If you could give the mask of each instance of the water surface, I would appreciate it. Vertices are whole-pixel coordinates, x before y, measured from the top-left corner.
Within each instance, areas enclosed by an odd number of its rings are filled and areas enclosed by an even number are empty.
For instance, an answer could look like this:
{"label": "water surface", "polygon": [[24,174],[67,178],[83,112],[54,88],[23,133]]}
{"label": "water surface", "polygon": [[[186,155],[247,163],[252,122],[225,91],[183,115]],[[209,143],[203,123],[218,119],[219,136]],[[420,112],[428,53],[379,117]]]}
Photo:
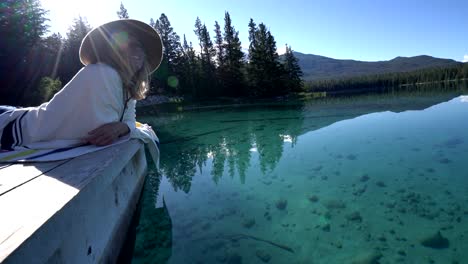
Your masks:
{"label": "water surface", "polygon": [[[463,263],[468,257],[468,191],[468,97],[444,95],[422,96],[388,96],[366,97],[318,102],[305,102],[265,104],[257,106],[219,108],[144,116],[142,121],[151,123],[157,129],[161,142],[161,173],[151,170],[145,188],[133,259],[133,263],[350,263],[368,258],[380,259],[380,263]],[[428,244],[427,239],[436,237],[439,231],[438,244]]]}

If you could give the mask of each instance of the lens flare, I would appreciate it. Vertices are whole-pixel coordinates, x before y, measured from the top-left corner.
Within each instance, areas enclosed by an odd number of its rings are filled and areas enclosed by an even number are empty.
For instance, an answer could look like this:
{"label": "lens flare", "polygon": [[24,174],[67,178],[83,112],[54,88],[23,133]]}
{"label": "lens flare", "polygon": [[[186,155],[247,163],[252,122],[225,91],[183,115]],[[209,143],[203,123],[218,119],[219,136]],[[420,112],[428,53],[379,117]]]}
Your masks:
{"label": "lens flare", "polygon": [[169,76],[167,80],[168,87],[169,86],[173,88],[176,88],[178,86],[179,82],[178,78],[175,76]]}

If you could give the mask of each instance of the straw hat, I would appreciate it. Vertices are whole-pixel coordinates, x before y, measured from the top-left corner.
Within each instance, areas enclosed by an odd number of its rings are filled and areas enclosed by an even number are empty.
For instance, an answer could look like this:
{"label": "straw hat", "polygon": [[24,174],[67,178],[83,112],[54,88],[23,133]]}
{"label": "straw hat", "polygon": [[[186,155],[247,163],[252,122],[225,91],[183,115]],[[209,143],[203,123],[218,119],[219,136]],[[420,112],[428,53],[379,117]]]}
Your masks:
{"label": "straw hat", "polygon": [[162,61],[163,49],[161,38],[157,32],[152,27],[145,23],[134,19],[120,19],[118,20],[112,21],[95,28],[89,32],[87,34],[82,41],[79,52],[80,61],[85,65],[97,62],[98,55],[97,54],[97,47],[102,47],[108,45],[111,49],[112,34],[119,33],[126,33],[136,38],[141,44],[145,52],[151,73],[157,69]]}

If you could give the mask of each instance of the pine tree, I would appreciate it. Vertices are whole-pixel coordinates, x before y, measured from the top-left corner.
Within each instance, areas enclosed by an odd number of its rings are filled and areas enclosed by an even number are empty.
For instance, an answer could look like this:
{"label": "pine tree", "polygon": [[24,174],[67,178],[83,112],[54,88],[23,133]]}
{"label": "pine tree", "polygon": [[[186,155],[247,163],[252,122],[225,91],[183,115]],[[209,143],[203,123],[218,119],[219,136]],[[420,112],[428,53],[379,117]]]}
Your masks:
{"label": "pine tree", "polygon": [[202,53],[202,59],[204,63],[208,66],[212,68],[213,68],[214,64],[214,58],[216,54],[215,50],[208,31],[205,24],[202,27],[200,34],[202,46],[201,55]]}
{"label": "pine tree", "polygon": [[219,24],[217,23],[219,22],[215,21],[215,37],[216,55],[216,59],[218,68],[223,68],[224,66],[224,60],[225,56],[224,51],[223,39]]}
{"label": "pine tree", "polygon": [[64,40],[60,33],[54,33],[43,40],[41,44],[41,53],[46,56],[46,62],[42,64],[48,67],[46,75],[51,77],[52,79],[56,78],[58,74],[58,70],[61,65],[60,64],[63,58]]}
{"label": "pine tree", "polygon": [[198,39],[199,39],[200,51],[203,49],[202,44],[202,39],[201,35],[202,29],[202,25],[201,21],[199,17],[197,17],[195,23],[195,27],[194,32]]}
{"label": "pine tree", "polygon": [[283,83],[284,70],[278,59],[279,57],[276,50],[276,43],[273,36],[263,23],[260,23],[257,29],[251,18],[249,25],[249,38],[251,42],[249,46],[249,63],[247,67],[250,87],[250,93],[255,96],[269,96],[280,95],[286,92],[282,91]]}
{"label": "pine tree", "polygon": [[288,90],[294,92],[301,91],[303,87],[303,83],[302,79],[303,73],[299,65],[298,60],[294,55],[292,50],[290,46],[286,45],[286,52],[284,56],[284,62],[283,64],[287,78],[286,83]]}
{"label": "pine tree", "polygon": [[163,45],[163,58],[161,70],[158,70],[156,74],[156,78],[158,78],[162,87],[166,88],[177,89],[172,91],[177,93],[178,83],[178,79],[180,76],[180,69],[179,65],[178,65],[182,55],[182,48],[180,42],[180,37],[174,32],[170,22],[166,15],[162,13],[159,19],[154,23],[154,27],[156,31],[160,34]]}
{"label": "pine tree", "polygon": [[[249,31],[249,43],[250,41],[249,48],[249,54],[250,54],[252,49],[256,46],[256,32],[257,30],[256,25],[251,17],[249,24],[248,23]],[[250,55],[249,55],[249,59],[250,59]]]}
{"label": "pine tree", "polygon": [[164,47],[163,52],[163,57],[168,61],[172,68],[176,62],[181,52],[180,38],[177,33],[174,32],[170,22],[166,15],[162,13],[159,19],[156,21],[155,26],[156,31],[160,34],[162,42]]}
{"label": "pine tree", "polygon": [[60,67],[58,71],[62,83],[67,83],[78,71],[82,66],[78,55],[80,47],[82,40],[91,29],[91,28],[86,19],[80,16],[77,18],[75,18],[72,25],[67,33],[67,37],[64,43],[64,48],[63,67]]}
{"label": "pine tree", "polygon": [[221,93],[217,89],[217,84],[215,76],[215,69],[214,59],[216,55],[216,51],[211,40],[210,36],[205,24],[202,25],[200,19],[197,17],[195,24],[195,29],[194,31],[198,38],[200,43],[201,67],[200,71],[201,75],[199,90],[197,93],[198,96],[207,97],[216,97]]}
{"label": "pine tree", "polygon": [[120,6],[120,10],[116,12],[116,13],[120,20],[121,19],[128,19],[129,17],[127,9],[125,8],[122,2],[121,2]]}
{"label": "pine tree", "polygon": [[190,94],[194,97],[197,97],[197,92],[196,88],[197,80],[199,80],[198,69],[198,63],[196,55],[191,42],[188,44],[184,33],[183,40],[183,48],[182,46],[183,54],[181,64],[183,74],[182,83],[182,87],[183,91],[182,92],[186,95]]}
{"label": "pine tree", "polygon": [[42,8],[39,0],[9,0],[7,1],[2,1],[0,5],[0,100],[0,104],[18,104],[21,97],[27,87],[34,85],[26,74],[32,66],[33,70],[36,65],[27,56],[35,46],[40,42],[41,38],[47,31],[48,27],[46,23],[48,19],[46,18],[47,12]]}
{"label": "pine tree", "polygon": [[228,88],[226,86],[226,82],[225,82],[228,74],[226,70],[225,57],[226,57],[225,50],[226,48],[224,43],[223,42],[223,37],[222,35],[220,26],[216,20],[215,22],[215,30],[214,28],[215,35],[215,39],[216,61],[216,72],[217,82],[218,88],[220,95],[224,95],[228,92]]}
{"label": "pine tree", "polygon": [[[28,68],[28,74],[25,75],[30,77],[29,81],[32,85],[26,90],[21,99],[22,105],[37,105],[49,99],[53,90],[48,89],[49,85],[44,85],[43,79],[48,78],[51,80],[56,79],[58,75],[58,69],[62,69],[63,65],[63,39],[60,34],[55,33],[43,39],[33,48],[28,56],[28,60],[32,62]],[[53,81],[54,87],[61,81]]]}
{"label": "pine tree", "polygon": [[225,46],[225,68],[226,76],[223,82],[229,96],[239,96],[246,95],[245,88],[244,79],[242,69],[244,66],[244,54],[242,51],[241,43],[239,39],[238,33],[232,25],[232,21],[228,12],[225,12],[224,40]]}
{"label": "pine tree", "polygon": [[280,63],[279,58],[277,51],[276,41],[275,41],[273,36],[269,30],[267,32],[267,44],[266,42],[267,50],[267,62],[266,66],[267,70],[267,76],[269,76],[269,80],[271,81],[270,86],[267,92],[267,96],[274,96],[287,94],[289,92],[285,88],[285,71],[283,65]]}

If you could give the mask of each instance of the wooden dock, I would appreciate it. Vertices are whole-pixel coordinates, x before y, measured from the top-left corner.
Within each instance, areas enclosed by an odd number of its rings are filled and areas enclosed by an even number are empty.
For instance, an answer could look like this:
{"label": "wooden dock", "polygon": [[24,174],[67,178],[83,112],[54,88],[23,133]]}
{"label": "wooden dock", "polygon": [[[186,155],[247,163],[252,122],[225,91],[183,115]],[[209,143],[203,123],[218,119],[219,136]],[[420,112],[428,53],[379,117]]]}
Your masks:
{"label": "wooden dock", "polygon": [[67,160],[43,163],[17,164],[0,164],[0,263],[114,263],[118,256],[142,189],[147,168],[143,144],[136,139],[102,150]]}

